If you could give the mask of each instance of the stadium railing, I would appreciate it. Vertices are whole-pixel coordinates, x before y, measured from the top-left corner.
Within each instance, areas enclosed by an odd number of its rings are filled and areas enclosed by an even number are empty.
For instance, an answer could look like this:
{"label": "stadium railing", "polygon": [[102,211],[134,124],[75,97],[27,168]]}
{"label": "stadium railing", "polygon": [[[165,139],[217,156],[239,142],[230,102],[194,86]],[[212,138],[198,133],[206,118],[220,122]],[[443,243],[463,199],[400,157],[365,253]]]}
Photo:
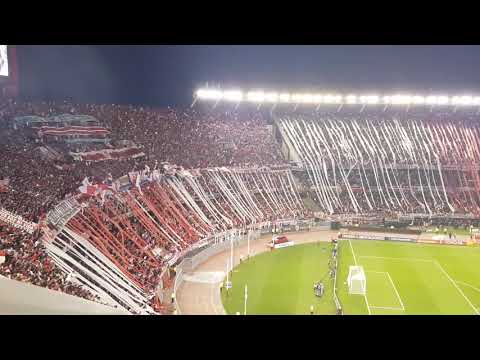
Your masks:
{"label": "stadium railing", "polygon": [[[226,235],[222,241],[210,246],[204,250],[193,256],[184,258],[175,268],[176,270],[176,276],[174,284],[175,295],[183,282],[183,276],[186,272],[190,272],[196,269],[200,265],[216,254],[229,249],[231,245],[230,240]],[[235,247],[245,244],[248,240],[247,235],[234,236],[233,243]],[[260,238],[261,234],[260,230],[256,230],[251,232],[250,241],[255,241]],[[177,314],[181,314],[181,310],[178,303],[177,296],[175,296],[175,307],[177,311]]]}
{"label": "stadium railing", "polygon": [[[175,266],[176,274],[174,285],[174,291],[176,295],[183,282],[183,277],[185,273],[193,271],[200,265],[213,256],[230,248],[230,239],[227,233],[224,233],[222,239],[217,238],[216,243],[211,242],[210,246],[192,256],[187,256]],[[272,233],[273,226],[261,226],[260,224],[259,229],[252,231],[250,241],[256,241],[263,235]],[[330,222],[324,222],[316,224],[312,221],[308,221],[308,227],[305,228],[300,226],[299,231],[312,230],[330,230]],[[246,234],[235,235],[233,240],[234,246],[237,247],[246,243],[248,239]],[[336,270],[335,273],[334,297],[336,306],[342,308],[336,294]],[[178,303],[177,296],[175,296],[175,306],[178,315],[182,313]],[[293,232],[296,230],[292,227],[288,227],[288,229],[283,228],[282,230],[286,232]],[[335,264],[335,268],[337,268],[337,264]]]}

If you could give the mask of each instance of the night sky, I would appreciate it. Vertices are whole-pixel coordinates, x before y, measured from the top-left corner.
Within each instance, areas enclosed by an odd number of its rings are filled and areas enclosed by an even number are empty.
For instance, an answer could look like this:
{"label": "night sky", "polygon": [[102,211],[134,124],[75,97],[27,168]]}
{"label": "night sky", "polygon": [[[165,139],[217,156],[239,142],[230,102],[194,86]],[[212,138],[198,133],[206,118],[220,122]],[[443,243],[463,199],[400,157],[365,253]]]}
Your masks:
{"label": "night sky", "polygon": [[206,82],[245,88],[260,87],[294,91],[325,90],[344,92],[353,91],[369,91],[390,92],[411,90],[426,93],[431,90],[446,93],[480,92],[480,46],[215,46],[138,46],[117,45],[111,46],[17,46],[21,96],[26,99],[39,100],[59,100],[68,99],[79,102],[102,103],[141,104],[156,106],[181,106],[190,105],[194,89]]}

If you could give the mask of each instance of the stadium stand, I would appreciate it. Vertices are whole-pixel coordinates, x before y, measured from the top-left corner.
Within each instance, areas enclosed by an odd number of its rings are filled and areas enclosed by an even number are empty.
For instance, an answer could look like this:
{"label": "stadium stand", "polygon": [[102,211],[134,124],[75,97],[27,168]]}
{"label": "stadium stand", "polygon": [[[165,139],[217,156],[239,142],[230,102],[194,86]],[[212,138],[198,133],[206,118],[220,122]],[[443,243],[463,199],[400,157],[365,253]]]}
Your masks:
{"label": "stadium stand", "polygon": [[[477,141],[479,130],[475,123],[458,115],[410,115],[405,120],[386,114],[374,116],[341,114],[281,114],[272,116],[256,110],[204,109],[175,110],[128,106],[44,102],[40,103],[4,101],[1,108],[0,175],[0,209],[1,231],[0,250],[6,253],[6,260],[0,267],[2,275],[113,306],[119,306],[135,314],[165,313],[168,309],[160,293],[173,286],[171,269],[188,251],[228,237],[234,231],[289,219],[312,219],[315,211],[306,207],[303,199],[312,199],[325,217],[386,215],[390,216],[463,214],[467,218],[458,222],[467,224],[472,216],[478,216],[480,207],[478,169],[480,151]],[[297,156],[299,166],[292,166],[284,155],[286,149]]]}

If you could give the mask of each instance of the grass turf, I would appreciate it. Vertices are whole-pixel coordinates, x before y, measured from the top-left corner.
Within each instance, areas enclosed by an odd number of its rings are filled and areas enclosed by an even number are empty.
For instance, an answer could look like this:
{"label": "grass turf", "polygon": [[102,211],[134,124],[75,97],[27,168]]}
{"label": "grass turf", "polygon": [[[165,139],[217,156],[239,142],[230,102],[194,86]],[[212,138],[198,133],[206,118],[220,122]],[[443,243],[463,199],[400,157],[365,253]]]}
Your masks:
{"label": "grass turf", "polygon": [[[364,241],[342,241],[340,245],[340,256],[338,293],[346,314],[368,314],[370,309],[370,314],[477,314],[480,307],[480,248],[456,246],[362,240]],[[367,279],[367,296],[349,295],[346,281],[349,266],[356,263],[364,267]]]}
{"label": "grass turf", "polygon": [[[365,240],[349,241],[340,241],[339,264],[337,290],[345,314],[399,314],[477,314],[480,309],[480,247],[468,247]],[[233,277],[233,286],[228,297],[223,292],[222,299],[227,313],[234,314],[239,311],[243,314],[244,285],[248,283],[248,314],[308,314],[310,305],[314,305],[316,314],[332,314],[336,312],[332,297],[332,282],[326,277],[324,281],[326,288],[325,297],[318,299],[313,292],[313,283],[320,280],[328,270],[328,263],[331,253],[331,245],[326,243],[293,246],[258,255],[236,268]],[[346,281],[349,266],[356,263],[363,266],[367,277],[367,296],[357,295],[349,295]]]}
{"label": "grass turf", "polygon": [[[238,311],[243,314],[244,306],[244,289],[246,283],[248,287],[248,293],[247,314],[309,314],[310,305],[314,305],[314,312],[318,314],[336,313],[332,295],[333,284],[328,273],[328,264],[331,254],[331,243],[314,243],[278,249],[271,252],[263,253],[251,258],[234,269],[232,281],[233,286],[228,295],[223,290],[222,299],[227,314],[234,314]],[[313,287],[314,283],[323,279],[325,292],[322,298],[315,297]]]}

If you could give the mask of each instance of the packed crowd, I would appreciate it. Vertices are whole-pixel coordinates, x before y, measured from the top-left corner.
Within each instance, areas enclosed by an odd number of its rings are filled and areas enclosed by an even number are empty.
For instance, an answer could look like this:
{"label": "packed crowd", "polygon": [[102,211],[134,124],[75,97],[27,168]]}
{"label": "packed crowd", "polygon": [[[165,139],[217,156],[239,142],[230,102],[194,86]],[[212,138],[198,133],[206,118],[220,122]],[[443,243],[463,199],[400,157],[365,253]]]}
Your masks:
{"label": "packed crowd", "polygon": [[[135,304],[154,307],[154,294],[166,266],[180,254],[209,237],[265,222],[313,217],[313,213],[304,206],[300,192],[309,193],[321,210],[328,214],[375,213],[479,213],[480,199],[474,188],[475,175],[465,169],[480,162],[480,149],[477,140],[480,130],[468,121],[442,119],[438,122],[414,119],[363,118],[345,119],[337,117],[282,117],[279,123],[286,140],[296,151],[306,169],[299,183],[290,170],[281,168],[285,163],[269,122],[260,112],[246,110],[180,111],[129,106],[61,103],[23,103],[9,102],[0,110],[0,164],[0,180],[8,179],[8,190],[0,193],[0,206],[38,223],[53,206],[76,192],[85,179],[94,184],[112,180],[128,174],[141,174],[142,182],[130,178],[130,191],[121,193],[111,190],[87,201],[89,206],[76,214],[66,225],[67,231],[57,243],[66,265],[59,269],[48,257],[37,233],[32,236],[4,227],[0,243],[0,250],[7,250],[7,261],[0,266],[0,272],[13,278],[107,303],[121,303],[134,312]],[[50,144],[63,156],[49,158],[40,148],[45,145],[22,128],[14,130],[8,126],[16,115],[33,115],[46,117],[65,113],[91,115],[110,131],[111,144]],[[67,155],[69,151],[92,151],[122,143],[138,145],[146,156],[129,160],[75,161]],[[101,256],[127,277],[119,283],[104,282],[103,265],[93,265]],[[75,248],[91,244],[100,255],[86,265]],[[75,271],[91,291],[70,281],[66,269],[75,262]],[[166,162],[177,165],[172,173],[161,166]],[[131,289],[123,294],[124,284],[131,284]],[[454,164],[466,168],[444,169]]]}
{"label": "packed crowd", "polygon": [[82,287],[68,280],[68,278],[63,272],[62,273],[47,255],[40,239],[40,233],[36,232],[33,236],[25,232],[12,228],[5,224],[0,224],[0,251],[5,251],[5,261],[0,266],[0,274],[8,278],[44,287],[91,300],[98,300],[98,298]]}
{"label": "packed crowd", "polygon": [[[106,105],[79,105],[68,103],[34,103],[9,101],[4,103],[0,115],[2,134],[0,144],[0,180],[6,180],[9,188],[0,193],[0,205],[30,221],[39,222],[54,205],[76,193],[85,177],[92,183],[98,183],[113,179],[144,168],[148,165],[153,168],[160,162],[167,161],[188,168],[202,168],[216,166],[258,166],[284,163],[266,121],[260,114],[217,112],[208,113],[191,110],[183,112],[128,106]],[[115,264],[124,266],[137,284],[148,293],[152,293],[158,283],[161,269],[168,258],[203,237],[213,229],[226,228],[226,224],[205,225],[191,209],[186,209],[170,185],[166,185],[161,189],[166,192],[158,199],[159,190],[150,186],[146,188],[142,206],[156,210],[163,230],[155,230],[144,218],[132,219],[128,231],[120,229],[111,223],[95,234],[105,237],[108,232],[112,241],[123,235],[127,240],[121,244],[113,243],[107,252]],[[19,116],[36,116],[45,118],[66,113],[93,116],[111,131],[111,143],[139,144],[146,157],[120,161],[114,159],[103,161],[72,161],[67,152],[89,151],[113,147],[109,144],[76,143],[72,145],[59,142],[45,144],[33,135],[34,131],[28,127],[11,128],[13,119]],[[41,280],[46,276],[51,279],[52,271],[36,268],[41,274],[30,282],[69,292],[74,290],[78,296],[82,296],[78,289],[66,280],[67,274],[60,276],[54,264],[49,263],[58,278],[47,283]],[[9,257],[7,271],[12,278],[30,279],[24,274],[34,271],[25,267],[24,257]],[[218,199],[219,208],[224,212],[223,217],[230,222],[227,227],[240,224],[244,219],[228,205],[228,200]],[[44,250],[39,244],[38,252],[28,244],[39,243],[38,239],[22,234],[18,241],[26,246],[24,251],[34,258]],[[170,241],[164,241],[160,260],[152,251],[158,240],[170,236],[181,246],[176,246]],[[82,216],[84,223],[94,224],[97,219],[87,209]],[[98,211],[111,214],[114,208],[106,209],[112,202],[107,201],[98,206]],[[277,215],[271,208],[264,210],[271,219]],[[120,247],[124,250],[123,260],[128,259],[124,264],[118,256]],[[176,206],[163,210],[162,204],[173,202]],[[12,247],[13,242],[1,240],[4,245]],[[219,217],[218,211],[205,217]],[[207,212],[206,204],[199,204],[203,211]],[[82,297],[91,298],[88,292]]]}
{"label": "packed crowd", "polygon": [[399,120],[389,115],[345,118],[337,115],[319,115],[295,117],[284,116],[279,121],[287,140],[298,154],[307,171],[309,184],[313,187],[317,199],[323,210],[332,214],[342,212],[358,213],[378,211],[436,213],[461,212],[480,213],[480,200],[478,196],[478,171],[475,167],[480,163],[480,145],[477,140],[480,130],[476,123],[462,119],[440,118],[436,120],[412,117]]}
{"label": "packed crowd", "polygon": [[[111,160],[99,162],[73,162],[65,156],[71,167],[63,167],[61,161],[54,162],[42,156],[37,141],[29,141],[24,135],[26,131],[5,129],[0,144],[0,153],[2,164],[7,164],[0,169],[0,179],[9,178],[12,190],[0,198],[4,206],[15,211],[34,222],[54,204],[58,202],[74,191],[86,176],[95,181],[101,181],[110,175],[115,178],[143,167],[147,163],[153,166],[154,161],[165,161],[187,168],[202,168],[216,166],[241,166],[283,164],[280,151],[267,127],[267,122],[259,114],[218,112],[207,114],[194,111],[185,112],[128,106],[106,105],[79,105],[67,103],[21,103],[11,102],[3,111],[0,120],[3,125],[10,123],[15,116],[30,115],[46,117],[64,113],[83,114],[94,116],[110,129],[113,143],[120,140],[129,140],[141,147],[147,157],[121,161]],[[95,144],[81,145],[75,144],[73,150],[99,150],[101,145]],[[69,149],[63,145],[58,145],[61,153],[66,154]]]}

